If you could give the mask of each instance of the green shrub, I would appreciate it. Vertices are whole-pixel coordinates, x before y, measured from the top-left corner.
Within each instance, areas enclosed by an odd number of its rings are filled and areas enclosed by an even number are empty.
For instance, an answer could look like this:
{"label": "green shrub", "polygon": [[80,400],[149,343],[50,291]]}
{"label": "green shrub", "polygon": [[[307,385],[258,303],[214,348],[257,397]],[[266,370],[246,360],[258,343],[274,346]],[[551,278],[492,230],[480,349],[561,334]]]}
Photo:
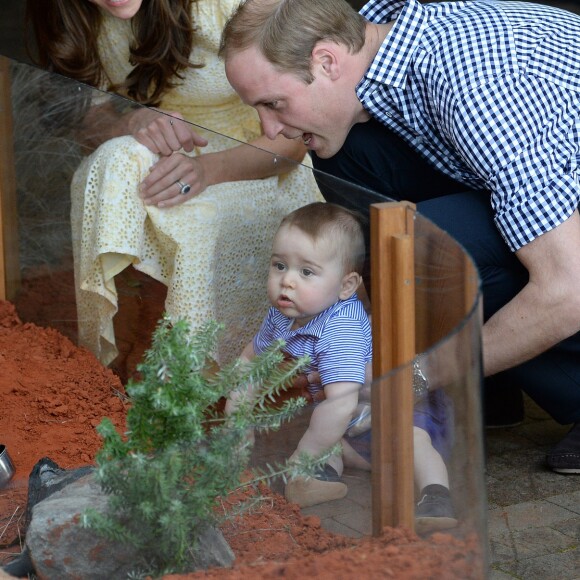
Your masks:
{"label": "green shrub", "polygon": [[[195,334],[190,334],[188,322],[182,320],[173,324],[165,317],[155,330],[152,346],[139,366],[140,380],[129,382],[126,388],[130,402],[127,418],[127,431],[123,437],[116,431],[109,419],[104,419],[97,428],[104,441],[97,458],[97,478],[106,494],[110,494],[108,516],[89,510],[83,515],[83,524],[114,540],[130,543],[141,550],[149,573],[183,572],[187,567],[190,550],[195,550],[196,539],[206,526],[219,524],[218,500],[244,485],[254,485],[277,476],[309,475],[326,460],[331,451],[315,461],[305,458],[297,464],[268,466],[262,471],[255,471],[250,482],[242,483],[242,477],[247,470],[251,449],[247,436],[248,429],[254,427],[258,431],[276,429],[306,405],[303,398],[291,398],[278,405],[271,404],[307,362],[307,358],[283,363],[280,341],[249,364],[238,361],[217,372],[211,353],[215,351],[221,326],[212,322]],[[227,418],[217,411],[219,401],[233,389],[250,384],[259,385],[257,399],[243,401],[235,412]]]}

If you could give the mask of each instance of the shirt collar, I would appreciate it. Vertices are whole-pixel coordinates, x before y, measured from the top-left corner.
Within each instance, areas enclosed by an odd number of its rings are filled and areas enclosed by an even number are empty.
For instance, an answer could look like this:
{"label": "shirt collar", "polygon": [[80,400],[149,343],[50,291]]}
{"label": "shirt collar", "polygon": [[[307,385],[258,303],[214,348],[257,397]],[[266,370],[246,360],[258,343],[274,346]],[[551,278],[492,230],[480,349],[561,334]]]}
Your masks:
{"label": "shirt collar", "polygon": [[[359,299],[356,293],[346,300],[339,300],[318,315],[303,326],[289,332],[292,335],[310,335],[319,338],[324,334],[327,320],[331,315],[340,310],[347,305]],[[276,309],[274,318],[276,325],[284,329],[289,328],[293,321],[284,315]]]}
{"label": "shirt collar", "polygon": [[389,85],[398,88],[404,88],[406,84],[407,71],[426,23],[426,14],[424,9],[417,0],[384,0],[382,1],[372,1],[365,5],[360,13],[371,22],[381,24],[396,20],[363,78],[357,86],[357,93],[360,97],[362,92],[371,81]]}

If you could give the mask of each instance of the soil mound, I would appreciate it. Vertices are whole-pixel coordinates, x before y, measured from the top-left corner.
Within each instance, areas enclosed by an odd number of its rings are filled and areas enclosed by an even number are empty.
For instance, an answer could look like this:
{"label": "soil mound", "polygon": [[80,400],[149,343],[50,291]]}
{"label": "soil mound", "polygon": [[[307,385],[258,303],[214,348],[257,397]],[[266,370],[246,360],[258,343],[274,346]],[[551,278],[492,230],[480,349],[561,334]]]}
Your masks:
{"label": "soil mound", "polygon": [[[123,386],[118,376],[100,364],[90,352],[78,347],[56,330],[21,322],[12,303],[0,301],[0,398],[2,406],[0,417],[1,444],[6,446],[16,466],[16,475],[9,485],[0,491],[0,564],[6,564],[22,547],[28,485],[28,477],[34,465],[43,457],[48,457],[64,468],[76,468],[92,463],[101,443],[95,428],[105,416],[110,418],[118,429],[123,430],[126,412]],[[174,580],[206,577],[215,578],[257,579],[280,577],[292,579],[311,577],[336,580],[363,577],[409,579],[467,579],[480,577],[476,542],[459,540],[445,534],[436,534],[424,541],[408,530],[386,529],[383,537],[356,540],[332,534],[322,529],[319,518],[302,516],[298,506],[288,503],[278,494],[265,490],[265,498],[259,508],[228,523],[222,530],[237,558],[232,570],[214,570],[204,573],[166,576]],[[223,501],[224,509],[237,501],[232,497]]]}

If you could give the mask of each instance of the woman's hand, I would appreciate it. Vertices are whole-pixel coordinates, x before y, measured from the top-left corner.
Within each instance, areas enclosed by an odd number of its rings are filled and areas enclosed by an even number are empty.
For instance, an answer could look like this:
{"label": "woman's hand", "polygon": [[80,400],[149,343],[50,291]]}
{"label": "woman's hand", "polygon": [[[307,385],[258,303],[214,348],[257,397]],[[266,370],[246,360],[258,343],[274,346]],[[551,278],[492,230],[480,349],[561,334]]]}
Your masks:
{"label": "woman's hand", "polygon": [[203,147],[207,145],[207,140],[196,133],[183,119],[182,114],[175,112],[160,112],[154,109],[141,108],[131,113],[128,119],[128,128],[131,135],[140,143],[154,153],[165,156],[169,156],[174,152],[182,149],[190,153],[196,147]]}
{"label": "woman's hand", "polygon": [[[270,141],[264,136],[259,137],[250,144],[241,145],[220,151],[190,157],[176,152],[182,150],[189,153],[196,147],[207,145],[207,141],[191,130],[189,126],[178,113],[171,113],[171,117],[167,115],[160,115],[157,111],[144,109],[132,113],[131,130],[135,138],[153,152],[161,155],[161,159],[151,168],[151,173],[140,185],[140,196],[146,205],[154,205],[160,208],[172,207],[184,202],[201,193],[209,186],[221,183],[271,177],[294,169],[297,163],[292,159],[303,160],[306,150],[301,141],[285,139],[281,134],[275,141]],[[268,144],[268,150],[260,149]]]}
{"label": "woman's hand", "polygon": [[174,153],[169,156],[160,158],[158,162],[152,167],[150,173],[140,186],[140,197],[146,205],[152,205],[162,208],[170,207],[181,204],[204,191],[208,185],[206,178],[206,174],[202,158],[189,157],[181,153]]}

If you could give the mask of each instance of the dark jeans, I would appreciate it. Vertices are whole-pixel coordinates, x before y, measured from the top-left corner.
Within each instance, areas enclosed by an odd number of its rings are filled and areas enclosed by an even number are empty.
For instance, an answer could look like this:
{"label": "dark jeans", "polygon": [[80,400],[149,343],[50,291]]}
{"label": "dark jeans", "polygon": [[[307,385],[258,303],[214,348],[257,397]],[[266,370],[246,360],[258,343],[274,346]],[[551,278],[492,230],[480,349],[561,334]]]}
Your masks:
{"label": "dark jeans", "polygon": [[[417,204],[417,210],[456,239],[472,257],[478,268],[482,281],[485,321],[517,294],[528,281],[527,271],[506,245],[494,224],[489,191],[467,191],[465,186],[445,176],[430,166],[407,145],[377,121],[372,120],[353,127],[342,149],[331,159],[321,159],[312,154],[315,169],[377,192],[372,194],[337,187],[321,175],[316,176],[321,190],[327,201],[349,206],[368,216],[368,204],[381,201],[381,197],[399,200],[408,200]],[[580,421],[580,332],[532,360],[495,376],[490,382],[518,385],[559,422],[563,424]]]}

